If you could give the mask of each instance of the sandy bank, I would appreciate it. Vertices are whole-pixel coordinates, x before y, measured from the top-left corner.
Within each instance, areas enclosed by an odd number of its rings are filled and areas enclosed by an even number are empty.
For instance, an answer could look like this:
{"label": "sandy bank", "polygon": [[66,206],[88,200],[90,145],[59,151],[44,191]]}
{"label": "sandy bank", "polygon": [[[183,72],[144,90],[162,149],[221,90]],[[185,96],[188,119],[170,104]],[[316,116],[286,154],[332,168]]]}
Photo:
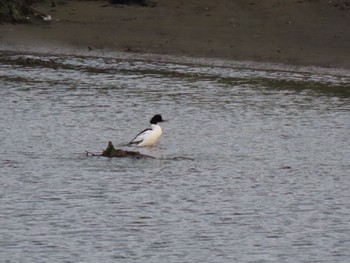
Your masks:
{"label": "sandy bank", "polygon": [[152,8],[135,6],[119,7],[108,5],[102,2],[86,1],[70,1],[66,4],[53,7],[44,3],[34,7],[53,16],[53,20],[48,24],[10,25],[0,25],[0,48],[15,50],[20,47],[30,50],[42,48],[46,53],[64,46],[87,50],[123,51],[141,53],[150,53],[245,60],[282,63],[296,65],[312,65],[326,67],[350,68],[350,10],[341,5],[347,1],[301,0],[249,0],[223,0],[219,1],[205,0],[163,0],[157,1],[157,6]]}

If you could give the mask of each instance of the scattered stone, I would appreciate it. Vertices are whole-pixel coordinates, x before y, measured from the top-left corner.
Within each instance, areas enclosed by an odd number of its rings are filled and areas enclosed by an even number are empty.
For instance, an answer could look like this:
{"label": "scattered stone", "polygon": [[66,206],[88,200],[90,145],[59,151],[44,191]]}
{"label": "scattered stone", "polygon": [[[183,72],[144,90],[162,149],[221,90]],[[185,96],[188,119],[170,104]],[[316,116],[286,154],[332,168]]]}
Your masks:
{"label": "scattered stone", "polygon": [[109,0],[109,3],[115,5],[137,5],[151,7],[155,7],[156,5],[156,3],[149,0]]}
{"label": "scattered stone", "polygon": [[22,1],[22,2],[14,0],[0,0],[0,23],[27,23],[33,20],[47,21],[45,22],[51,21],[51,16],[38,11],[29,6],[33,3],[30,1]]}

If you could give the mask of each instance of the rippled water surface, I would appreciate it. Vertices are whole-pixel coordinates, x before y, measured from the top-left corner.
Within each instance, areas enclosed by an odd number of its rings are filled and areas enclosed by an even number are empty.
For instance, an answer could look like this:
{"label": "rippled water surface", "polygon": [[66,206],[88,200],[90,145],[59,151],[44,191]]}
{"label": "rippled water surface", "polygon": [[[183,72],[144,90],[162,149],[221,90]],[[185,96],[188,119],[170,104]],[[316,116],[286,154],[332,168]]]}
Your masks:
{"label": "rippled water surface", "polygon": [[[255,68],[157,62],[139,60],[74,56],[46,56],[2,53],[0,57],[0,254],[1,262],[350,262],[350,72],[334,73],[311,71],[270,70]],[[85,151],[99,152],[106,147],[109,140],[120,147],[129,141],[141,130],[149,125],[148,120],[157,112],[170,121],[163,124],[163,135],[157,147],[139,150],[157,159],[122,159],[85,156]]]}

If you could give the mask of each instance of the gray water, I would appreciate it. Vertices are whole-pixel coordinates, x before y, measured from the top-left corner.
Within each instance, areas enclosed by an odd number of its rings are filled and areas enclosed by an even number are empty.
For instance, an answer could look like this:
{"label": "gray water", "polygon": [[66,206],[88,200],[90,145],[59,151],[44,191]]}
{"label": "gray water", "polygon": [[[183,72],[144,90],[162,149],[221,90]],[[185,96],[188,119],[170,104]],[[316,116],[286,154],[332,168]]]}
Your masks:
{"label": "gray water", "polygon": [[[242,67],[229,67],[187,63],[155,62],[140,60],[75,56],[53,56],[1,53],[0,58],[0,256],[1,262],[350,262],[350,72],[338,74],[311,70],[297,71]],[[137,149],[157,159],[122,159],[85,156],[85,151],[100,152],[110,140],[118,147],[130,150],[136,149],[122,146],[149,125],[148,121],[157,112],[170,121],[162,125],[164,133],[157,147]]]}

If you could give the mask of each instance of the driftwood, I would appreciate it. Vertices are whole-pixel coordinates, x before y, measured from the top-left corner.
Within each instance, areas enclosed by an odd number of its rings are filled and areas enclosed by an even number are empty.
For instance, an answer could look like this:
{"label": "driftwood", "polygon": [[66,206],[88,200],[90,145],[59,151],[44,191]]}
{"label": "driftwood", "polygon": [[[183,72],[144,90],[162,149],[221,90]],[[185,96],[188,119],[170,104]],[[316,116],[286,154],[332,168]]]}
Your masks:
{"label": "driftwood", "polygon": [[[137,151],[131,151],[119,149],[115,149],[112,143],[113,142],[109,142],[107,148],[100,153],[94,153],[86,151],[86,156],[95,157],[101,157],[114,158],[112,157],[122,158],[126,157],[138,159],[145,158],[150,158],[154,159],[157,158],[149,155],[147,155],[143,154]],[[173,157],[169,158],[162,158],[160,159],[167,160],[189,160],[193,161],[194,159],[186,157]]]}
{"label": "driftwood", "polygon": [[86,151],[86,156],[99,156],[111,158],[114,157],[121,158],[125,157],[134,158],[140,159],[138,158],[154,158],[154,157],[147,155],[141,154],[140,152],[136,151],[130,151],[119,149],[115,149],[112,143],[113,142],[109,142],[107,148],[100,154],[93,153],[89,152]]}

